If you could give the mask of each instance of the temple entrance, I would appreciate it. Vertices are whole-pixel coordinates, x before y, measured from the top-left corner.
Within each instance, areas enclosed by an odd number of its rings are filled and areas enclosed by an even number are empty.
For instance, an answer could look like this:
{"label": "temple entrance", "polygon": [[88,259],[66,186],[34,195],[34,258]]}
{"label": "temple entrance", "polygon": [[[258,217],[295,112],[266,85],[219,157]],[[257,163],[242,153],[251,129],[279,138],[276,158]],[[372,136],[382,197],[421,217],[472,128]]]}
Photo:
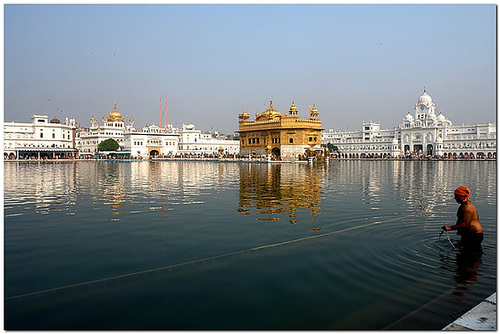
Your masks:
{"label": "temple entrance", "polygon": [[423,145],[419,144],[420,145],[414,145],[414,152],[417,154],[419,154],[423,152]]}
{"label": "temple entrance", "polygon": [[409,145],[405,145],[404,148],[404,154],[409,154],[410,152],[410,147]]}
{"label": "temple entrance", "polygon": [[280,149],[278,148],[274,148],[271,153],[277,158],[281,157],[280,156]]}
{"label": "temple entrance", "polygon": [[149,153],[150,156],[154,157],[159,155],[159,151],[155,149],[151,149]]}
{"label": "temple entrance", "polygon": [[428,146],[427,144],[427,155],[431,156],[432,154],[433,156],[433,145],[429,144]]}

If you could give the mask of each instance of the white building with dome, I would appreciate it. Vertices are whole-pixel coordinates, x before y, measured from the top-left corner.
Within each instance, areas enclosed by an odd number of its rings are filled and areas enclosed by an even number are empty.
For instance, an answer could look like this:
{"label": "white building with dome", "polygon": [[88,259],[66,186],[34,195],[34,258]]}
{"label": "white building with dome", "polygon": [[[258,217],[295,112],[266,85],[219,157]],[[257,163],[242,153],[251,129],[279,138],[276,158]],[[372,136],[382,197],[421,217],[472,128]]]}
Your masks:
{"label": "white building with dome", "polygon": [[99,125],[97,120],[93,117],[90,118],[91,124],[90,128],[81,129],[80,133],[77,133],[76,144],[76,148],[78,149],[80,156],[93,156],[97,154],[98,150],[98,145],[102,142],[108,139],[113,139],[117,141],[121,149],[124,149],[125,143],[125,138],[124,133],[134,131],[134,122],[133,117],[129,119],[126,126],[125,119],[117,109],[115,100],[114,105],[114,109],[109,115],[104,115],[102,118],[103,124]]}
{"label": "white building with dome", "polygon": [[119,145],[119,155],[140,158],[155,156],[172,156],[178,154],[198,155],[209,154],[237,154],[239,150],[239,141],[216,138],[211,134],[204,134],[192,124],[183,125],[181,129],[175,128],[169,123],[166,129],[155,125],[147,125],[138,130],[134,128],[134,118],[125,119],[117,109],[115,101],[113,112],[102,117],[103,124],[99,125],[96,119],[92,116],[90,128],[83,129],[77,133],[76,144],[80,156],[92,157],[98,155],[98,145],[103,141],[111,138],[117,141]]}
{"label": "white building with dome", "polygon": [[338,147],[338,156],[343,158],[386,157],[430,156],[444,158],[472,159],[477,158],[496,158],[496,123],[483,123],[471,125],[454,125],[441,113],[437,114],[436,106],[424,87],[424,91],[413,108],[414,115],[409,112],[403,119],[402,124],[391,129],[380,129],[380,123],[372,122],[363,122],[362,131],[337,131],[329,130],[322,133],[322,144],[330,143]]}

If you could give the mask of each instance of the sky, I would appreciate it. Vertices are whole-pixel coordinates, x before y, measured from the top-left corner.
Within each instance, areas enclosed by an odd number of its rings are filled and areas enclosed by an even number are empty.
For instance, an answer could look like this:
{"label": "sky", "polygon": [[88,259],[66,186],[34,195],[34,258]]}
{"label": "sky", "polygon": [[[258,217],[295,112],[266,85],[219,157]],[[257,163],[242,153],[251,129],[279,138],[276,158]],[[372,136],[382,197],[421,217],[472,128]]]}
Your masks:
{"label": "sky", "polygon": [[90,127],[90,118],[95,117],[102,125],[102,118],[113,110],[115,100],[120,114],[135,120],[135,128],[159,123],[167,95],[167,122],[177,127],[190,123],[204,131],[216,130],[231,135],[238,129],[238,114],[245,109],[255,120],[255,114],[267,109],[271,100],[278,111],[286,114],[294,101],[301,118],[308,118],[309,105],[316,105],[323,128],[337,130],[361,130],[363,121],[380,122],[382,130],[398,126],[408,112],[412,112],[425,87],[439,111],[456,125],[496,122],[496,5],[370,4],[363,5],[313,4],[167,4],[133,5],[124,4],[46,5],[4,4],[4,121],[30,122],[33,113],[61,119],[74,118],[83,127]]}

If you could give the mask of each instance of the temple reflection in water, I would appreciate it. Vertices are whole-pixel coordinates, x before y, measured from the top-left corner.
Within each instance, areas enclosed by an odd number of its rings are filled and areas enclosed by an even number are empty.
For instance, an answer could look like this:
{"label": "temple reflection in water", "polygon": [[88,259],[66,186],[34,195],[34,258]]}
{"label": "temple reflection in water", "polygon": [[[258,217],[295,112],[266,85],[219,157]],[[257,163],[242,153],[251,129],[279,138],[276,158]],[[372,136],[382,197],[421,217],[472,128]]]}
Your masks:
{"label": "temple reflection in water", "polygon": [[312,166],[304,164],[243,164],[240,166],[239,201],[238,212],[244,215],[256,214],[261,216],[256,219],[273,221],[284,220],[292,224],[298,223],[297,212],[309,211],[311,218],[320,214],[322,172],[318,173],[317,168],[324,168],[324,166]]}

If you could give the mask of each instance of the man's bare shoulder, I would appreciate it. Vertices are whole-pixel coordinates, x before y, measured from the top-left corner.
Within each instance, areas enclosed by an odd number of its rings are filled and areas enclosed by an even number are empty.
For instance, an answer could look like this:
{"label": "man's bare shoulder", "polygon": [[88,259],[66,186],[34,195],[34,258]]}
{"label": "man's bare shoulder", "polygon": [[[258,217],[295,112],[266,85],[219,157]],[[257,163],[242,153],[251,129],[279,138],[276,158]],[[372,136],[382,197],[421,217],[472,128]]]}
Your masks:
{"label": "man's bare shoulder", "polygon": [[472,202],[468,202],[468,204],[464,206],[464,211],[472,212],[476,212],[477,210],[473,203]]}

